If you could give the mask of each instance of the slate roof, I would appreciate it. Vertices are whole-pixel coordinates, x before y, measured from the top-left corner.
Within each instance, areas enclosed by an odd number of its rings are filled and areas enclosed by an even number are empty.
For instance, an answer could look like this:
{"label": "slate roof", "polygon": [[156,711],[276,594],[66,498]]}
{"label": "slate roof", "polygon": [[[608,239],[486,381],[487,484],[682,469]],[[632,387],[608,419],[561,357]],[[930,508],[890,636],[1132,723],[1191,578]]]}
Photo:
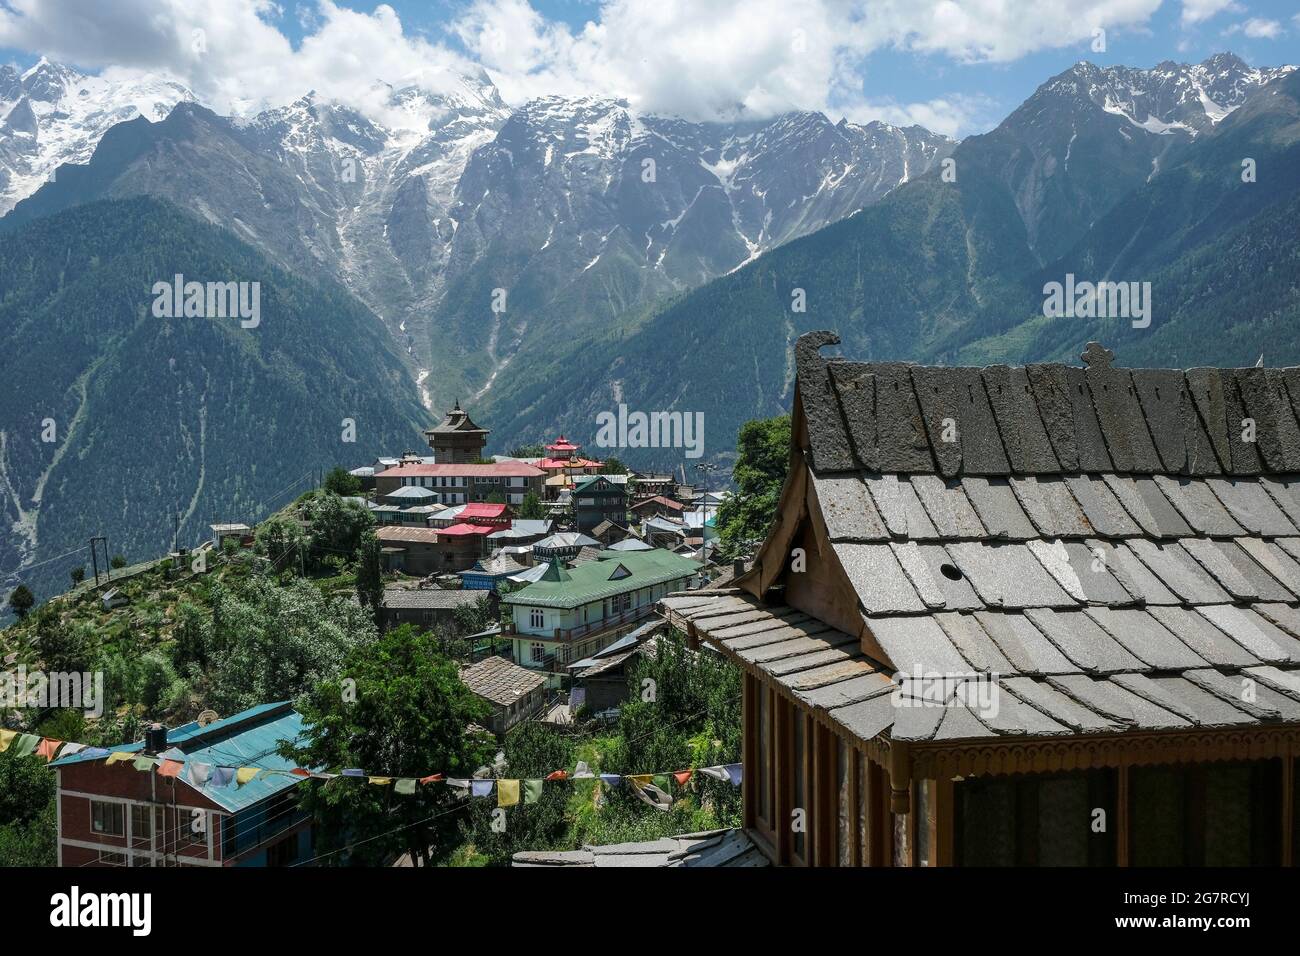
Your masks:
{"label": "slate roof", "polygon": [[[744,592],[667,597],[665,607],[748,668],[763,672],[858,736],[918,740],[1087,734],[1300,722],[1300,369],[1131,370],[1112,367],[1110,352],[1090,344],[1085,367],[930,368],[894,363],[824,361],[817,349],[838,340],[828,333],[809,333],[798,343],[798,396],[808,424],[810,487],[838,562],[857,595],[863,622],[887,660],[872,659],[852,636],[788,607],[768,607]],[[974,681],[960,686],[943,707],[895,707],[892,673],[997,676],[998,714],[973,706]],[[1254,419],[1257,443],[1241,441],[1244,418]]]}
{"label": "slate roof", "polygon": [[522,667],[498,656],[491,656],[462,670],[459,678],[471,692],[503,707],[514,703],[545,684],[546,678],[539,673]]}
{"label": "slate roof", "polygon": [[462,606],[474,606],[487,592],[479,590],[466,590],[442,588],[391,588],[384,591],[382,602],[383,607],[391,609],[431,610],[438,609],[452,609]]}
{"label": "slate roof", "polygon": [[767,858],[755,847],[742,829],[723,829],[663,838],[659,840],[601,846],[587,846],[575,851],[521,851],[512,856],[512,867],[761,867],[770,865]]}

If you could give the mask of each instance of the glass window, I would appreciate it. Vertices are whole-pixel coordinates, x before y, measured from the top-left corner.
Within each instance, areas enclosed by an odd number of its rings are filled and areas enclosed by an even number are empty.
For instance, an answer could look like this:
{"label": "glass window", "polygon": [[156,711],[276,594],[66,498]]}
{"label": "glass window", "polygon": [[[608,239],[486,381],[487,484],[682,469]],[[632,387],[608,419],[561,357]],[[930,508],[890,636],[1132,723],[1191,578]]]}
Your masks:
{"label": "glass window", "polygon": [[998,776],[957,781],[954,786],[955,862],[960,866],[1113,866],[1116,846],[1115,815],[1116,770],[1100,770],[1050,775]]}
{"label": "glass window", "polygon": [[1135,866],[1221,866],[1276,865],[1280,860],[1281,792],[1281,764],[1279,760],[1135,768],[1130,773],[1130,829],[1131,863]]}
{"label": "glass window", "polygon": [[124,835],[124,810],[122,804],[99,801],[91,801],[91,824],[92,832],[109,835]]}
{"label": "glass window", "polygon": [[147,839],[151,836],[152,831],[151,808],[146,805],[132,805],[131,810],[131,825],[133,837]]}

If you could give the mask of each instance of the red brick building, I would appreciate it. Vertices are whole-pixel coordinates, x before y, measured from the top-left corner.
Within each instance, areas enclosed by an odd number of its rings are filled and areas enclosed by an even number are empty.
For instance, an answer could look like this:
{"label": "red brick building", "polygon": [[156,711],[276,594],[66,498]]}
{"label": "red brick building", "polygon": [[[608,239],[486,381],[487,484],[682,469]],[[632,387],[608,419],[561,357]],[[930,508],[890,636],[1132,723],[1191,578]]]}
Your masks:
{"label": "red brick building", "polygon": [[[58,777],[57,805],[58,861],[62,867],[131,866],[281,866],[311,859],[311,821],[298,809],[293,790],[301,778],[284,773],[260,774],[239,786],[232,777],[239,766],[291,772],[297,765],[277,755],[279,741],[299,738],[303,721],[288,702],[262,705],[202,727],[196,722],[168,731],[160,728],[144,741],[102,750],[89,749],[55,760],[51,765]],[[176,776],[163,776],[159,768],[136,770],[134,761],[147,755],[180,763]],[[110,753],[130,755],[109,765]]]}

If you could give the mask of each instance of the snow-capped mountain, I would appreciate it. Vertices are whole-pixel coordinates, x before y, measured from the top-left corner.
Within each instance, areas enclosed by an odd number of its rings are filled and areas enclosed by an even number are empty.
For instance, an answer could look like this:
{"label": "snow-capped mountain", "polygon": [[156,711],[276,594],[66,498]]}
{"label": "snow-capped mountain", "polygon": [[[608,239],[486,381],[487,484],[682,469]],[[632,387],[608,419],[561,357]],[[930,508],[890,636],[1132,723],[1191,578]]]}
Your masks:
{"label": "snow-capped mountain", "polygon": [[1028,246],[1042,263],[1064,254],[1086,229],[1134,189],[1151,179],[1160,169],[1169,151],[1181,148],[1238,108],[1252,92],[1294,70],[1292,66],[1255,70],[1232,54],[1219,54],[1195,65],[1164,63],[1148,70],[1079,63],[1044,83],[993,132],[966,140],[958,157],[959,166],[974,167],[1009,189],[1027,235]]}
{"label": "snow-capped mountain", "polygon": [[1250,66],[1232,53],[1216,54],[1199,64],[1182,64],[1166,61],[1149,70],[1115,67],[1101,68],[1089,63],[1081,63],[1049,84],[1051,91],[1082,97],[1138,127],[1156,134],[1186,133],[1193,135],[1214,125],[1239,106],[1255,89],[1295,69],[1291,66],[1257,69]]}
{"label": "snow-capped mountain", "polygon": [[0,216],[10,210],[17,202],[34,192],[61,163],[86,163],[106,131],[114,125],[142,116],[154,122],[166,116],[177,103],[194,99],[189,89],[168,79],[146,75],[109,80],[83,74],[43,58],[24,73],[9,65],[0,65]]}

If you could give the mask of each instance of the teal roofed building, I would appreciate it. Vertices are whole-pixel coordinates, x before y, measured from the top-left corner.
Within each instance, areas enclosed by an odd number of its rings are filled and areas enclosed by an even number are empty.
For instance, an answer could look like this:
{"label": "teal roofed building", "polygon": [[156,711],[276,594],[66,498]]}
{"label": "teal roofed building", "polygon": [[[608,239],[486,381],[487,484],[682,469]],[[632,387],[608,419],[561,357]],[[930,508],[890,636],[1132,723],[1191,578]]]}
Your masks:
{"label": "teal roofed building", "polygon": [[513,620],[504,633],[512,640],[515,662],[527,667],[562,675],[569,664],[596,654],[654,613],[656,603],[666,594],[689,589],[698,583],[701,564],[661,549],[641,551],[601,551],[598,559],[567,568],[558,560],[552,560],[538,580],[502,598],[503,605],[510,607]]}
{"label": "teal roofed building", "polygon": [[[173,729],[155,727],[140,741],[104,748],[89,748],[58,758],[49,765],[57,773],[58,862],[65,867],[104,866],[282,866],[305,862],[312,857],[311,821],[298,807],[294,791],[303,778],[292,774],[299,766],[278,754],[281,741],[299,741],[304,723],[289,701],[260,705],[232,716],[202,724],[196,721]],[[171,762],[143,771],[134,768],[136,759],[148,756]],[[238,768],[257,768],[262,771],[240,785],[234,777]],[[132,758],[107,763],[112,753],[128,754]]]}

